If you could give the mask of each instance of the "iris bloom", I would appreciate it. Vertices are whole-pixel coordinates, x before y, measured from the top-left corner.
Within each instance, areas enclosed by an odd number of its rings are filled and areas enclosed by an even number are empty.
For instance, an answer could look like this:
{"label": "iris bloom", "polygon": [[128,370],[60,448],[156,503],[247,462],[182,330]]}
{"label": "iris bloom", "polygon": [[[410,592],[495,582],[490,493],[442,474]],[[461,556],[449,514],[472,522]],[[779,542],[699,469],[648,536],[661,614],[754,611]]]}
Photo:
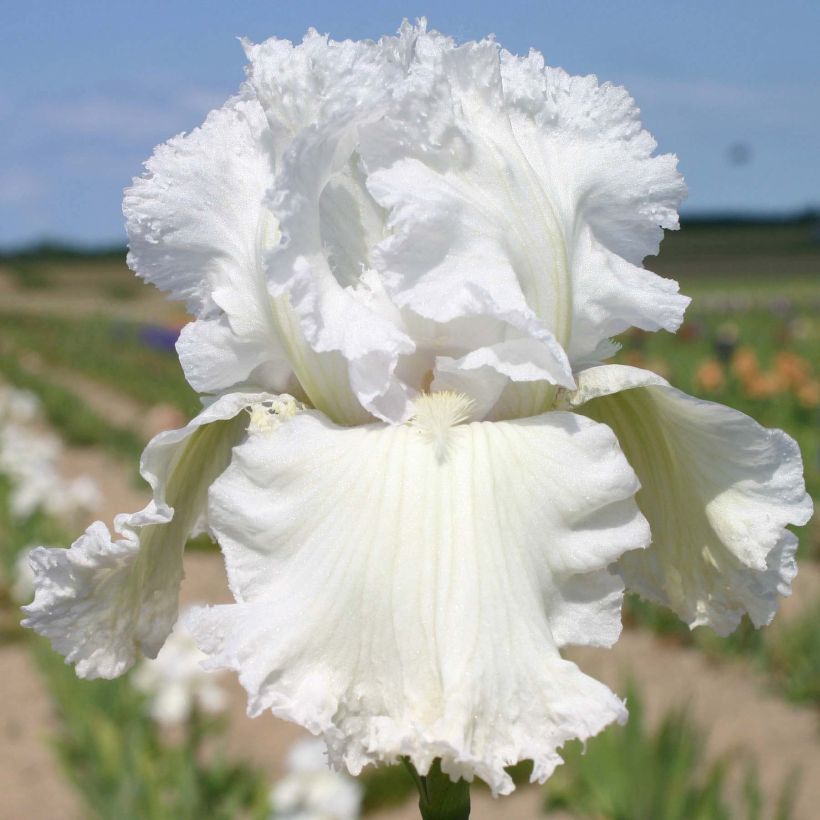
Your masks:
{"label": "iris bloom", "polygon": [[672,282],[642,268],[644,256],[656,254],[664,228],[674,229],[685,189],[673,155],[659,155],[624,89],[546,67],[539,53],[516,57],[489,40],[462,44],[405,23],[397,36],[374,42],[334,42],[311,31],[299,46],[277,39],[246,45],[248,81],[199,128],[160,147],[124,197],[132,268],[186,305],[196,318],[183,331],[177,348],[187,379],[204,397],[205,408],[186,428],[157,435],[144,452],[141,471],[155,492],[147,509],[115,520],[116,537],[97,522],[68,550],[37,550],[37,593],[26,620],[87,677],[120,675],[142,654],[155,656],[175,623],[184,544],[191,532],[206,529],[221,543],[235,604],[200,609],[186,620],[212,667],[237,670],[254,715],[268,710],[324,736],[333,763],[355,774],[370,763],[406,756],[423,774],[437,757],[452,778],[479,776],[501,795],[514,788],[505,767],[522,759],[534,760],[533,779],[543,782],[560,762],[559,747],[627,717],[622,700],[560,655],[564,645],[610,646],[619,636],[623,586],[669,607],[688,623],[730,633],[745,612],[758,627],[768,622],[795,574],[795,536],[784,527],[809,519],[800,455],[793,440],[731,409],[686,396],[649,371],[604,363],[616,349],[610,338],[629,328],[675,331],[689,302]]}
{"label": "iris bloom", "polygon": [[227,697],[218,680],[218,676],[205,671],[201,664],[206,657],[197,646],[192,636],[177,622],[156,658],[143,660],[135,670],[132,679],[136,688],[149,697],[149,714],[158,723],[167,727],[184,725],[197,710],[215,715],[225,709]]}
{"label": "iris bloom", "polygon": [[329,768],[325,745],[320,739],[307,737],[296,741],[288,752],[286,762],[287,774],[275,784],[270,793],[271,814],[269,820],[359,820],[362,798],[362,787],[354,780]]}

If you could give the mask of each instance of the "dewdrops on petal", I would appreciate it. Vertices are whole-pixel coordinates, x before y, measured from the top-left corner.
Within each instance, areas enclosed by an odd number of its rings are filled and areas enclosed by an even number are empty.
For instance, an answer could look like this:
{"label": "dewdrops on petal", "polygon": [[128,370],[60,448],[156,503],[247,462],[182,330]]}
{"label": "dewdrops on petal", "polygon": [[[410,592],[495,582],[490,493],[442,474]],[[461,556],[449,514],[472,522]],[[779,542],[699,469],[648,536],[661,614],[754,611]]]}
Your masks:
{"label": "dewdrops on petal", "polygon": [[134,672],[131,679],[135,687],[150,697],[150,715],[159,723],[166,726],[180,725],[187,721],[195,709],[208,713],[217,713],[223,710],[226,704],[226,695],[219,683],[219,674],[206,672],[201,665],[206,658],[188,631],[178,622],[155,659],[145,659]]}
{"label": "dewdrops on petal", "polygon": [[271,820],[356,820],[360,815],[362,790],[358,783],[349,776],[331,769],[328,760],[325,742],[317,738],[305,738],[296,742],[289,751],[286,763],[288,774],[274,785],[270,793]]}

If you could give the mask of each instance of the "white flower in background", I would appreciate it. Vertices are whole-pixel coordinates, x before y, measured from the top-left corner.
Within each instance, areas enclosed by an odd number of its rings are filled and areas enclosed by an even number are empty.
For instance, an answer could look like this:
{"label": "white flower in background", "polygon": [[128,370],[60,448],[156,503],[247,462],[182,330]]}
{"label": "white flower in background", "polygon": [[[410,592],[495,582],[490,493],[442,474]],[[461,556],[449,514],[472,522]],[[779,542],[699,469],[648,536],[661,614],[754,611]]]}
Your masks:
{"label": "white flower in background", "polygon": [[215,675],[204,670],[201,663],[207,658],[197,646],[193,636],[178,622],[155,659],[144,659],[131,677],[135,687],[150,697],[150,713],[153,719],[164,726],[173,726],[186,723],[195,708],[208,713],[218,713],[226,707],[226,695]]}
{"label": "white flower in background", "polygon": [[131,264],[141,276],[186,302],[195,316],[177,346],[188,380],[208,397],[208,407],[184,429],[160,434],[147,447],[141,465],[155,498],[144,511],[115,520],[116,538],[98,521],[68,550],[36,550],[37,595],[25,623],[48,637],[84,677],[114,676],[161,647],[176,618],[183,545],[192,529],[206,527],[221,543],[236,604],[197,610],[186,619],[213,668],[237,669],[255,715],[267,709],[324,736],[333,765],[358,773],[368,763],[408,756],[422,774],[436,757],[451,776],[482,777],[497,794],[514,788],[505,766],[532,758],[536,781],[551,775],[565,740],[588,737],[627,714],[620,699],[559,655],[563,645],[610,645],[618,638],[623,584],[670,606],[690,624],[707,623],[725,634],[747,611],[758,626],[769,621],[794,574],[795,537],[784,528],[811,515],[795,442],[727,408],[689,398],[650,372],[604,364],[615,348],[609,338],[630,327],[675,330],[688,303],[675,284],[642,268],[676,218],[684,187],[673,156],[658,156],[625,90],[545,66],[539,53],[517,58],[489,40],[457,46],[444,36],[405,24],[396,38],[338,44],[311,31],[300,46],[277,40],[248,45],[248,81],[202,127],[159,148],[125,198]]}
{"label": "white flower in background", "polygon": [[0,386],[0,473],[7,476],[11,484],[9,503],[10,512],[15,521],[24,521],[39,510],[50,516],[68,518],[93,509],[100,504],[100,492],[94,481],[85,475],[67,481],[59,473],[58,464],[63,446],[58,438],[40,429],[39,403],[29,393]]}
{"label": "white flower in background", "polygon": [[90,477],[86,475],[81,475],[68,480],[64,480],[63,488],[58,498],[52,500],[51,509],[54,515],[63,516],[81,511],[87,512],[98,508],[102,502],[102,494],[96,482]]}
{"label": "white flower in background", "polygon": [[28,425],[33,423],[40,417],[41,407],[38,397],[29,391],[16,388],[0,383],[0,425],[4,426],[9,423]]}
{"label": "white flower in background", "polygon": [[360,785],[350,777],[331,769],[328,762],[326,744],[318,738],[305,738],[296,742],[289,751],[287,761],[288,774],[274,785],[271,791],[270,800],[273,820],[356,820],[360,815],[362,792]]}

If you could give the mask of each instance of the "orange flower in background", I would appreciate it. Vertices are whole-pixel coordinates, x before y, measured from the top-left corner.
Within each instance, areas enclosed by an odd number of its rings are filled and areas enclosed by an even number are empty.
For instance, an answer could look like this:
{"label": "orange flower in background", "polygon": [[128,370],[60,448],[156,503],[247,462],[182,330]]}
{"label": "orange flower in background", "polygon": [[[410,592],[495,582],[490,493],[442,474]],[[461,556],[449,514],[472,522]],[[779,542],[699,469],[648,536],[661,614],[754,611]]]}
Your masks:
{"label": "orange flower in background", "polygon": [[786,386],[783,380],[776,372],[768,371],[769,372],[757,373],[744,380],[743,386],[747,395],[752,398],[761,399],[769,398],[779,393],[783,392]]}
{"label": "orange flower in background", "polygon": [[725,372],[723,367],[717,359],[713,358],[702,360],[697,369],[694,378],[697,388],[705,392],[716,392],[722,390],[725,385]]}
{"label": "orange flower in background", "polygon": [[732,357],[731,366],[732,373],[745,383],[748,380],[759,375],[760,370],[759,361],[756,352],[748,346],[744,346],[737,349]]}
{"label": "orange flower in background", "polygon": [[798,401],[803,407],[812,408],[820,407],[820,381],[814,380],[807,382],[797,389],[796,393]]}
{"label": "orange flower in background", "polygon": [[670,369],[666,360],[661,357],[655,357],[648,359],[644,365],[645,369],[649,370],[666,379],[668,379],[670,375]]}
{"label": "orange flower in background", "polygon": [[811,363],[806,359],[791,351],[782,351],[776,355],[774,363],[775,371],[789,389],[796,390],[809,382],[812,371]]}
{"label": "orange flower in background", "polygon": [[631,350],[624,353],[624,361],[627,365],[646,369],[647,367],[646,358],[640,350]]}

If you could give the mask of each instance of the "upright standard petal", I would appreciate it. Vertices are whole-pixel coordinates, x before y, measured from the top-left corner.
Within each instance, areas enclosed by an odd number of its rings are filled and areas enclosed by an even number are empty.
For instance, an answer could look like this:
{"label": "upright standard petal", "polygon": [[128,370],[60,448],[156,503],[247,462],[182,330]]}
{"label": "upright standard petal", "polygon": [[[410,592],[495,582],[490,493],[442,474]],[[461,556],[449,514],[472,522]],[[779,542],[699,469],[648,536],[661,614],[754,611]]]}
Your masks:
{"label": "upright standard petal", "polygon": [[389,211],[391,232],[377,247],[373,257],[396,304],[443,324],[469,315],[487,318],[487,345],[493,352],[483,356],[509,377],[514,364],[507,360],[508,341],[525,337],[531,347],[531,364],[526,377],[572,387],[572,374],[562,344],[569,339],[570,284],[555,216],[540,188],[533,188],[529,169],[517,149],[512,155],[502,149],[510,127],[505,118],[497,47],[489,41],[457,48],[441,35],[420,32],[407,67],[408,81],[394,92],[394,103],[382,120],[362,134],[362,152],[369,171],[368,188],[379,204]]}
{"label": "upright standard petal", "polygon": [[147,173],[126,190],[123,206],[129,242],[128,263],[138,275],[185,302],[198,321],[184,330],[177,348],[189,382],[198,392],[218,392],[249,381],[277,393],[289,387],[290,369],[266,284],[262,261],[263,253],[280,239],[277,225],[263,204],[274,178],[272,140],[262,108],[256,100],[237,97],[211,113],[201,127],[160,146],[146,165]]}
{"label": "upright standard petal", "polygon": [[287,349],[298,378],[310,402],[340,424],[367,423],[376,416],[398,422],[406,417],[412,392],[395,375],[399,356],[413,351],[413,344],[390,317],[372,308],[363,275],[370,266],[370,247],[383,236],[384,217],[365,189],[357,151],[359,125],[378,117],[391,88],[400,79],[397,67],[373,41],[335,42],[311,29],[299,45],[273,38],[259,45],[244,43],[250,62],[249,82],[268,119],[276,156],[277,176],[268,201],[282,237],[265,257],[270,291],[276,298],[277,321],[299,342],[297,349]]}
{"label": "upright standard petal", "polygon": [[400,422],[409,415],[411,392],[400,383],[395,373],[400,356],[414,351],[414,343],[394,322],[394,316],[373,308],[369,290],[361,278],[370,265],[368,255],[373,231],[381,235],[383,223],[361,180],[356,147],[360,122],[374,115],[370,107],[366,112],[352,111],[306,131],[295,140],[285,160],[271,208],[280,225],[284,241],[267,255],[270,288],[273,295],[289,301],[305,339],[316,354],[329,354],[339,360],[335,368],[326,367],[323,379],[314,379],[315,388],[305,388],[314,405],[334,419],[349,424],[368,422],[373,416]]}
{"label": "upright standard petal", "polygon": [[451,776],[480,776],[499,794],[513,789],[504,767],[523,759],[535,760],[534,779],[544,780],[561,760],[556,751],[567,739],[588,737],[626,714],[619,699],[558,654],[564,643],[612,644],[619,631],[620,581],[606,570],[624,551],[647,545],[649,531],[632,498],[638,484],[609,429],[571,413],[553,413],[512,422],[456,424],[469,410],[469,401],[453,394],[435,394],[419,400],[412,424],[339,428],[314,411],[302,412],[273,431],[252,423],[247,440],[235,448],[232,463],[211,489],[209,521],[223,548],[236,604],[195,611],[187,622],[215,668],[235,668],[250,697],[251,714],[268,709],[325,736],[334,762],[356,773],[368,763],[408,756],[421,773],[439,756]]}
{"label": "upright standard petal", "polygon": [[765,429],[743,413],[685,395],[654,374],[626,366],[598,366],[578,374],[578,392],[569,395],[569,406],[613,428],[627,457],[642,482],[637,502],[652,528],[653,544],[648,551],[623,556],[617,565],[627,587],[674,610],[691,627],[708,624],[723,636],[733,631],[745,611],[758,628],[772,621],[779,595],[788,595],[796,569],[794,558],[797,539],[785,526],[806,524],[813,506],[805,491],[801,456],[796,443],[782,431]]}
{"label": "upright standard petal", "polygon": [[115,539],[102,522],[96,522],[68,549],[39,547],[32,552],[36,592],[34,601],[23,610],[28,614],[22,624],[51,639],[54,648],[74,664],[80,678],[117,677],[134,664],[140,650],[149,657],[155,657],[177,619],[179,585],[183,575],[182,552],[190,533],[201,523],[209,486],[228,463],[231,450],[247,424],[242,409],[270,397],[260,394],[233,394],[217,400],[183,428],[158,434],[147,446],[141,462],[141,473],[153,488],[153,499],[142,512],[117,516],[114,528],[121,537]]}
{"label": "upright standard petal", "polygon": [[[573,386],[567,355],[573,363],[589,361],[607,347],[609,338],[633,325],[649,330],[678,328],[688,299],[677,294],[677,284],[640,268],[643,257],[656,252],[664,227],[677,228],[676,207],[686,192],[672,156],[653,157],[654,141],[640,126],[637,109],[625,90],[544,67],[543,58],[534,52],[525,60],[504,52],[491,40],[459,46],[441,35],[418,31],[407,59],[407,80],[394,94],[395,102],[381,121],[362,134],[362,153],[368,168],[368,188],[390,215],[391,234],[380,243],[374,257],[396,302],[436,321],[449,321],[455,315],[484,315],[504,324],[508,334],[499,343],[490,336],[493,356],[479,350],[480,358],[513,381],[508,391],[521,395],[505,398],[506,412],[539,412],[550,405],[555,393],[525,382],[536,378],[553,384]],[[507,367],[507,342],[524,335],[539,348],[528,370]]]}

